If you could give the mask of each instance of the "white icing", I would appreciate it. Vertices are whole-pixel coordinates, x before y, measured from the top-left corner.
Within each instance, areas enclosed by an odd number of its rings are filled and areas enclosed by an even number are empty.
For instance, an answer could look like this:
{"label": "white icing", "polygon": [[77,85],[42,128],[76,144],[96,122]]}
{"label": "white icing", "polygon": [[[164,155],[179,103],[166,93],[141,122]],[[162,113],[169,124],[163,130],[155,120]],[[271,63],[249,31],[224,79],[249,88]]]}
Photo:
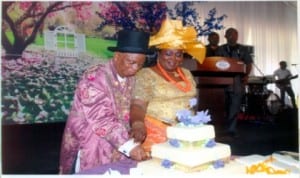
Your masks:
{"label": "white icing", "polygon": [[184,141],[189,141],[191,142],[205,140],[210,139],[215,137],[215,133],[214,128],[212,125],[204,125],[196,127],[189,127],[181,126],[177,125],[179,126],[167,127],[167,137],[172,139],[176,139]]}
{"label": "white icing", "polygon": [[[154,144],[151,149],[151,154],[153,158],[157,158],[161,160],[168,160],[176,164],[192,168],[200,166],[219,160],[229,158],[231,155],[230,145],[219,143],[214,143],[215,134],[214,125],[200,125],[186,126],[182,124],[178,124],[174,126],[167,127],[166,132],[167,136],[169,140],[166,142],[158,144]],[[212,147],[205,147],[205,144],[211,139],[215,145]],[[169,144],[171,140],[174,145]],[[181,146],[176,147],[177,143]],[[178,143],[175,142],[178,141]]]}
{"label": "white icing", "polygon": [[231,153],[230,146],[225,144],[217,143],[213,148],[189,149],[191,148],[185,149],[186,148],[177,149],[172,147],[167,143],[162,143],[160,144],[156,144],[152,146],[151,153],[152,157],[162,159],[166,159],[171,161],[174,162],[185,165],[189,167],[193,167],[197,166],[213,161],[230,157]]}

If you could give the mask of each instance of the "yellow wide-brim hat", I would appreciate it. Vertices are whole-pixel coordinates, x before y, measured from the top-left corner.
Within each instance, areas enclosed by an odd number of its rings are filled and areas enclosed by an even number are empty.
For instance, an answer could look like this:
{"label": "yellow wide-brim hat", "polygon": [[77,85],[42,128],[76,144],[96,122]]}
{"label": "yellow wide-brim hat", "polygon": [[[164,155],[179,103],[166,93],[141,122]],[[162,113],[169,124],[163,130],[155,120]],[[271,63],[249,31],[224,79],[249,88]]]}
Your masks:
{"label": "yellow wide-brim hat", "polygon": [[150,38],[149,46],[154,46],[159,49],[181,49],[185,52],[192,56],[194,58],[200,63],[203,63],[206,53],[206,49],[205,45],[201,42],[197,40],[197,33],[194,27],[192,26],[184,26],[182,25],[182,21],[178,20],[171,20],[167,19],[163,21],[160,29],[159,32],[152,36]]}

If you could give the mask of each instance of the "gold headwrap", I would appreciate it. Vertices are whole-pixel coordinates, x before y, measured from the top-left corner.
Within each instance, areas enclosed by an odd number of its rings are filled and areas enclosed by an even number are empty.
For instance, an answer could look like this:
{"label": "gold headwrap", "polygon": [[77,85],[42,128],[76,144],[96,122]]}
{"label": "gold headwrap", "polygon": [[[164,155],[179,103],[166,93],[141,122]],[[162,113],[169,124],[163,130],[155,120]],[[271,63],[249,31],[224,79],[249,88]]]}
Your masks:
{"label": "gold headwrap", "polygon": [[182,25],[182,21],[178,20],[171,20],[167,19],[163,21],[160,29],[159,32],[152,36],[150,38],[149,46],[155,46],[159,49],[181,49],[193,57],[200,63],[202,63],[205,57],[206,51],[205,45],[198,41],[197,38],[197,33],[193,26],[185,27]]}

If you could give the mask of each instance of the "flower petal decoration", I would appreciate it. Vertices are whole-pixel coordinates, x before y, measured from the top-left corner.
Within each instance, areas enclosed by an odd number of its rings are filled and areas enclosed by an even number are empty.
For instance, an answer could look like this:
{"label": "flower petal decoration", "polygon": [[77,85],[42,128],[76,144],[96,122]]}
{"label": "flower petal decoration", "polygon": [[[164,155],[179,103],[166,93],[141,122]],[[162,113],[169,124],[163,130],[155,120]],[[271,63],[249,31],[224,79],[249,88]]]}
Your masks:
{"label": "flower petal decoration", "polygon": [[[176,116],[179,122],[179,124],[183,124],[187,126],[195,126],[205,124],[211,121],[211,117],[208,113],[208,110],[197,112],[196,115],[193,115],[193,112],[190,110],[186,109],[182,109],[182,110],[177,111]],[[194,104],[195,102],[195,100],[191,100],[191,103]]]}
{"label": "flower petal decoration", "polygon": [[224,165],[224,161],[220,160],[218,160],[213,163],[213,167],[216,169],[224,167],[225,163]]}
{"label": "flower petal decoration", "polygon": [[206,111],[201,111],[196,113],[196,118],[199,119],[199,122],[203,122],[201,123],[205,124],[211,121],[211,117],[208,113],[208,110],[204,110]]}
{"label": "flower petal decoration", "polygon": [[192,108],[197,105],[197,98],[193,98],[189,100],[189,104],[191,108]]}
{"label": "flower petal decoration", "polygon": [[174,165],[173,164],[170,160],[164,159],[163,161],[162,159],[161,165],[166,168],[170,168]]}
{"label": "flower petal decoration", "polygon": [[216,144],[215,140],[213,139],[211,139],[206,143],[205,147],[211,148],[215,146]]}
{"label": "flower petal decoration", "polygon": [[179,148],[180,147],[180,143],[179,140],[175,139],[169,139],[169,144],[174,147]]}
{"label": "flower petal decoration", "polygon": [[187,109],[185,109],[177,111],[176,116],[179,122],[183,123],[185,125],[189,125],[190,123],[190,117],[192,113],[191,111]]}

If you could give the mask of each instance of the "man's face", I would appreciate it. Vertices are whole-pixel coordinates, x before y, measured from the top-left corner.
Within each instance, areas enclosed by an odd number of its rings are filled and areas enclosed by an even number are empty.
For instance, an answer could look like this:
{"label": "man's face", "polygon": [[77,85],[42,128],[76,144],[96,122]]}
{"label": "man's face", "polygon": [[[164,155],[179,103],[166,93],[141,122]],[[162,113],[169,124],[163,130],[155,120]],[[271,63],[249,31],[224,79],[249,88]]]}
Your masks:
{"label": "man's face", "polygon": [[218,46],[219,42],[219,36],[217,35],[212,35],[211,38],[210,36],[208,40],[211,45]]}
{"label": "man's face", "polygon": [[144,54],[133,53],[121,52],[115,52],[114,63],[115,66],[119,75],[122,77],[129,77],[135,75],[137,71],[141,69],[142,68],[146,58],[146,55]]}
{"label": "man's face", "polygon": [[227,43],[232,44],[236,44],[238,39],[238,33],[234,30],[232,30],[228,32],[225,36],[226,40],[227,38]]}
{"label": "man's face", "polygon": [[286,69],[287,65],[286,63],[280,63],[280,68],[282,69]]}

